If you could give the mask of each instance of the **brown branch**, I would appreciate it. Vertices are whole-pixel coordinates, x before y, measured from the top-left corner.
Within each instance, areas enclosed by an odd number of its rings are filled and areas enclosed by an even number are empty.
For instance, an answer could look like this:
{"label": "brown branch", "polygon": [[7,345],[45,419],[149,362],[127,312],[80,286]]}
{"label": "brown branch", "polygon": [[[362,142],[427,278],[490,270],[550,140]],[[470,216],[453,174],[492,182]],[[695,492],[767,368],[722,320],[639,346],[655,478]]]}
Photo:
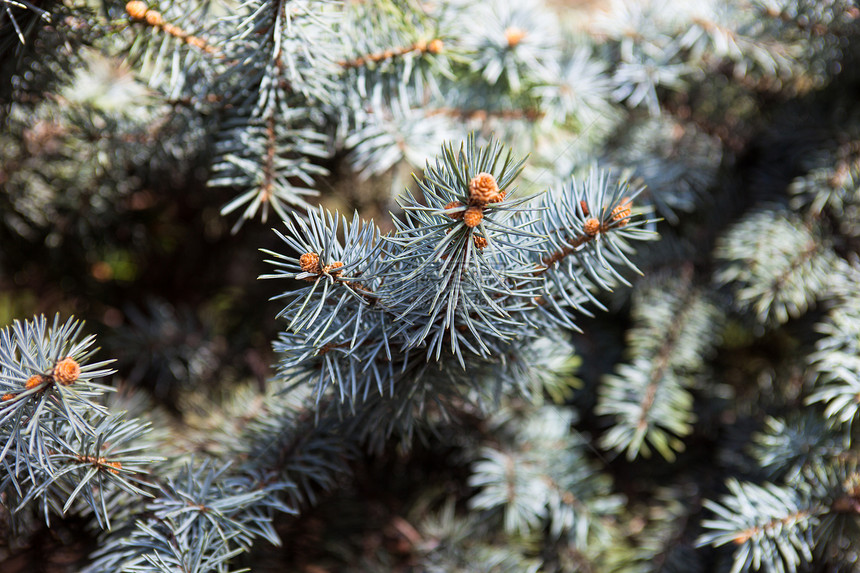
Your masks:
{"label": "brown branch", "polygon": [[533,108],[519,109],[493,110],[452,108],[438,108],[427,112],[426,116],[441,115],[467,120],[484,121],[490,118],[497,118],[505,120],[514,120],[523,119],[531,122],[535,122],[541,119],[545,116],[545,112],[541,110]]}
{"label": "brown branch", "polygon": [[670,364],[670,360],[675,346],[679,339],[682,330],[680,326],[683,322],[684,318],[692,307],[693,295],[694,291],[690,289],[693,276],[693,267],[687,264],[682,272],[681,278],[682,282],[681,288],[687,291],[679,306],[680,310],[679,317],[675,322],[675,326],[661,345],[653,362],[649,383],[645,395],[640,403],[641,413],[637,427],[640,431],[648,427],[647,417],[654,402],[659,384]]}
{"label": "brown branch", "polygon": [[[543,266],[538,266],[531,276],[538,277],[545,273],[557,262],[576,251],[583,245],[594,239],[601,233],[607,233],[615,229],[626,226],[629,222],[632,215],[632,200],[628,198],[622,198],[620,203],[613,209],[607,220],[602,220],[592,217],[583,222],[583,232],[572,238],[566,240],[567,246],[542,259]],[[584,215],[589,217],[590,213],[587,204],[583,199],[580,203]],[[606,211],[605,205],[602,210]]]}
{"label": "brown branch", "polygon": [[115,461],[113,462],[109,461],[104,457],[89,456],[79,455],[75,455],[74,457],[78,462],[90,464],[100,470],[105,470],[115,474],[118,474],[122,466],[121,462]]}
{"label": "brown branch", "polygon": [[583,234],[575,237],[571,240],[567,240],[567,245],[560,250],[553,253],[549,256],[542,259],[543,267],[539,266],[531,273],[534,278],[542,275],[549,270],[557,262],[561,260],[565,257],[577,251],[579,247],[594,239],[596,235],[592,236]]}
{"label": "brown branch", "polygon": [[561,249],[542,259],[543,266],[538,265],[532,273],[532,277],[537,277],[542,275],[552,268],[555,263],[574,253],[583,245],[597,238],[602,233],[607,233],[613,230],[624,226],[629,222],[630,214],[625,214],[619,217],[613,216],[613,220],[599,224],[593,234],[584,233],[566,240],[567,245]]}
{"label": "brown branch", "polygon": [[800,510],[780,519],[775,519],[761,526],[754,526],[741,531],[733,538],[733,542],[739,546],[758,534],[764,532],[769,532],[773,530],[790,524],[795,521],[799,521],[811,515],[814,512],[806,510]]}
{"label": "brown branch", "polygon": [[418,41],[410,45],[386,50],[380,52],[367,54],[348,60],[339,61],[340,66],[347,69],[363,67],[370,63],[378,63],[400,57],[413,52],[421,54],[439,54],[443,49],[444,45],[441,39],[436,38],[430,41]]}
{"label": "brown branch", "polygon": [[276,138],[274,113],[270,113],[266,121],[266,154],[265,163],[263,167],[264,177],[261,187],[261,200],[264,204],[269,201],[274,186],[275,172]]}
{"label": "brown branch", "polygon": [[[263,167],[264,177],[261,187],[260,199],[263,203],[267,203],[271,197],[275,179],[275,161],[277,144],[275,114],[273,110],[278,106],[278,91],[274,95],[275,100],[266,117],[266,151],[265,162]],[[281,59],[282,49],[281,44],[274,56],[276,80],[279,87],[283,89],[289,89],[290,85],[285,85],[286,81],[283,77],[284,65]],[[276,28],[275,24],[279,18],[286,18],[284,3],[280,3],[274,11],[272,29]]]}
{"label": "brown branch", "polygon": [[161,13],[155,10],[149,9],[146,3],[138,0],[139,1],[131,1],[126,4],[125,10],[132,20],[137,21],[161,30],[165,33],[178,39],[185,43],[194,47],[208,54],[215,54],[219,50],[202,38],[191,34],[181,28],[166,21]]}
{"label": "brown branch", "polygon": [[797,257],[791,261],[789,267],[777,276],[771,283],[770,292],[776,292],[782,289],[784,285],[795,272],[799,268],[813,257],[818,251],[818,244],[812,239],[803,251],[799,253]]}

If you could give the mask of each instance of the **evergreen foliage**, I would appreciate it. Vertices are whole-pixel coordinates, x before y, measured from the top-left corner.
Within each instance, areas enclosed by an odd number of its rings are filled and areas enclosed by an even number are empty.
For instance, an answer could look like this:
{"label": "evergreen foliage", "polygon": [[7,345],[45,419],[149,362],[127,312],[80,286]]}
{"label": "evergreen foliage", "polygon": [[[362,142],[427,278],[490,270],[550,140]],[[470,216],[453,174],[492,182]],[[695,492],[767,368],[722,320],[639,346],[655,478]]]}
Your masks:
{"label": "evergreen foliage", "polygon": [[364,571],[753,572],[860,571],[860,474],[857,435],[860,410],[860,118],[856,106],[860,9],[850,0],[614,0],[608,3],[523,1],[144,0],[0,0],[0,317],[0,464],[0,568],[58,553],[39,539],[83,540],[62,570],[92,572]]}

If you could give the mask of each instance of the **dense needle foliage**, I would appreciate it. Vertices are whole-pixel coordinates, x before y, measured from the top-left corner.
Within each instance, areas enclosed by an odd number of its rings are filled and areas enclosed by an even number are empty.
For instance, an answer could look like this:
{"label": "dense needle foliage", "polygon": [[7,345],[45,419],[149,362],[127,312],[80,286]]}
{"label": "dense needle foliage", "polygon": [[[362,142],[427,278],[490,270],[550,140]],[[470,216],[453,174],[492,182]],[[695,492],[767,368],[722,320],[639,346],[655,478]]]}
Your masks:
{"label": "dense needle foliage", "polygon": [[300,571],[783,573],[860,571],[860,289],[860,114],[856,105],[860,9],[850,0],[375,1],[295,0],[0,0],[0,325],[0,467],[0,570],[5,571],[167,572]]}

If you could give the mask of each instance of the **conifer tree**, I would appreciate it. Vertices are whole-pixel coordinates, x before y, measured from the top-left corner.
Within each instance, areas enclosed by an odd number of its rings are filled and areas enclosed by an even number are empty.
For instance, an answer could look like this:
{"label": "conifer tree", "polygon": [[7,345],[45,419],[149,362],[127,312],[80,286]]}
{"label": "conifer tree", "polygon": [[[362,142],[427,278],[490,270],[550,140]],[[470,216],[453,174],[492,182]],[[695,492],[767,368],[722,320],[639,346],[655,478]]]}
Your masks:
{"label": "conifer tree", "polygon": [[142,0],[0,0],[0,324],[0,561],[3,572],[38,559],[56,570],[97,572],[358,571],[855,572],[860,555],[860,475],[856,422],[860,412],[860,143],[856,104],[859,8],[849,0],[614,0],[608,3],[523,1]]}

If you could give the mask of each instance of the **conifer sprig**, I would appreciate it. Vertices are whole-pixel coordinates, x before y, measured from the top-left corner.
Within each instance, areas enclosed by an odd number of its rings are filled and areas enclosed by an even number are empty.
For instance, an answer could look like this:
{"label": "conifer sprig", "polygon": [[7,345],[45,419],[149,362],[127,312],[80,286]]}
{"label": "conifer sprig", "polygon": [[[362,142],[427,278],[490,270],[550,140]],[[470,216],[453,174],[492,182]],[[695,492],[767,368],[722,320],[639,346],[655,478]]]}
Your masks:
{"label": "conifer sprig", "polygon": [[296,217],[286,221],[287,234],[278,234],[293,251],[290,255],[268,252],[279,271],[264,278],[293,278],[314,284],[280,295],[289,300],[281,315],[289,323],[276,348],[284,354],[283,373],[309,368],[301,378],[313,379],[317,393],[336,385],[341,401],[365,400],[371,387],[394,394],[393,381],[412,369],[413,353],[424,353],[427,360],[441,361],[443,352],[452,354],[464,369],[471,361],[506,355],[511,345],[534,338],[540,330],[558,324],[573,324],[571,310],[581,310],[588,301],[598,302],[594,291],[627,281],[617,268],[636,269],[627,255],[628,242],[652,238],[653,234],[641,227],[646,221],[631,209],[636,193],[602,173],[562,189],[557,199],[520,197],[513,184],[525,160],[516,160],[495,140],[482,147],[473,137],[458,149],[446,144],[436,162],[428,165],[417,184],[421,199],[409,195],[402,200],[405,211],[393,234],[381,236],[374,226],[343,222],[344,244],[336,241],[340,218],[322,211],[309,213],[307,223]]}
{"label": "conifer sprig", "polygon": [[823,510],[821,506],[793,488],[766,484],[762,486],[730,480],[727,485],[731,494],[724,497],[722,504],[706,501],[706,507],[715,513],[715,518],[703,522],[704,527],[714,530],[698,539],[700,544],[709,543],[720,546],[731,542],[738,547],[735,551],[733,573],[752,570],[763,570],[769,573],[794,573],[805,563],[811,562],[813,545],[812,532]]}
{"label": "conifer sprig", "polygon": [[37,500],[45,520],[49,522],[51,513],[63,514],[73,508],[85,507],[93,512],[100,526],[108,528],[117,497],[125,494],[138,496],[147,495],[144,468],[159,460],[159,456],[145,455],[143,439],[149,430],[146,424],[110,414],[100,398],[111,389],[94,381],[113,373],[106,367],[112,360],[87,363],[93,353],[94,336],[81,337],[82,323],[71,318],[62,324],[57,315],[50,326],[43,316],[30,321],[17,321],[0,332],[0,385],[4,394],[0,403],[0,436],[3,446],[0,456],[0,490],[5,493],[8,505],[18,513]]}

